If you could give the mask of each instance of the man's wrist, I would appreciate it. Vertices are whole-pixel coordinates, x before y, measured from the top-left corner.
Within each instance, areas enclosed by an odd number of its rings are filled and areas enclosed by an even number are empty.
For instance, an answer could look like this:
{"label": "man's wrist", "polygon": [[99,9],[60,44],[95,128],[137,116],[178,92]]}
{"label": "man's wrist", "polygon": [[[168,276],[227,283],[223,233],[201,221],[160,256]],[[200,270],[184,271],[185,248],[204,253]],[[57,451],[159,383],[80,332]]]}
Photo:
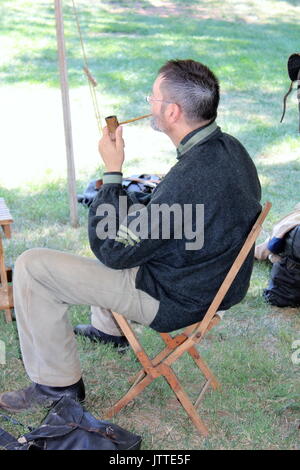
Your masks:
{"label": "man's wrist", "polygon": [[105,171],[103,175],[103,184],[111,183],[120,184],[122,183],[122,179],[123,175],[122,172],[118,171]]}
{"label": "man's wrist", "polygon": [[117,172],[118,173],[122,173],[122,167],[106,167],[105,170],[105,172],[113,173]]}

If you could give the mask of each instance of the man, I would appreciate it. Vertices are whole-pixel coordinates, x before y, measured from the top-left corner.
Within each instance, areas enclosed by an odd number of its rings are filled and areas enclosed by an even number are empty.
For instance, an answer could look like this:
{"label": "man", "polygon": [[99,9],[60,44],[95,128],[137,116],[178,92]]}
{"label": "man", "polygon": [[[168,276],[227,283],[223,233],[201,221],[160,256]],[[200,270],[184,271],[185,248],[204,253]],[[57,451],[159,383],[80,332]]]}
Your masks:
{"label": "man", "polygon": [[[147,204],[137,208],[121,186],[124,145],[121,126],[117,129],[115,138],[105,129],[99,145],[99,150],[106,168],[103,185],[91,206],[89,216],[89,239],[91,248],[98,259],[84,258],[54,250],[34,249],[23,253],[16,262],[14,284],[15,309],[24,364],[33,385],[25,389],[0,395],[0,406],[11,411],[17,411],[58,399],[63,393],[83,401],[84,389],[74,335],[67,317],[67,309],[70,304],[82,304],[99,306],[96,328],[105,339],[117,340],[121,335],[112,318],[111,309],[128,318],[161,332],[172,331],[201,320],[243,243],[260,210],[260,186],[255,167],[244,147],[234,138],[222,132],[215,122],[219,100],[219,84],[213,73],[203,64],[190,60],[168,61],[160,70],[154,84],[150,101],[153,127],[165,133],[176,147],[178,160],[152,194]],[[253,262],[253,249],[219,308],[226,309],[242,300],[248,288]],[[156,209],[176,208],[167,234]]]}

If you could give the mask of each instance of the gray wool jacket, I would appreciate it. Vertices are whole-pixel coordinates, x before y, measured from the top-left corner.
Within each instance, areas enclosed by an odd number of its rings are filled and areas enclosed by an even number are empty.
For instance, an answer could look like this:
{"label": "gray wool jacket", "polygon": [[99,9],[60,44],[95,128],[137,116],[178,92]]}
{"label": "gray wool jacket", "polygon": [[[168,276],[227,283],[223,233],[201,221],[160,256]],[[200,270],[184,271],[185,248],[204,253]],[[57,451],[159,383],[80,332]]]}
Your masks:
{"label": "gray wool jacket", "polygon": [[[141,208],[133,204],[137,201],[123,190],[121,183],[122,174],[104,174],[104,183],[92,203],[89,213],[89,239],[91,248],[96,257],[107,266],[116,269],[122,269],[140,266],[136,277],[136,288],[144,291],[160,301],[158,312],[150,326],[160,332],[170,332],[201,320],[225,277],[260,211],[261,188],[255,165],[246,150],[238,140],[224,132],[213,122],[192,132],[183,138],[177,150],[177,161]],[[253,266],[254,254],[253,248],[219,308],[225,310],[244,299],[247,291]],[[155,207],[162,207],[163,203],[178,208],[177,217],[170,217],[169,230],[166,237],[161,219],[155,216]],[[108,227],[110,221],[115,224],[116,233],[106,237],[100,234],[104,226]],[[108,219],[101,208],[103,204],[109,204],[115,209]],[[178,216],[184,214],[188,205],[190,211],[185,219]],[[124,205],[120,208],[120,196]],[[189,224],[188,231],[184,224]]]}

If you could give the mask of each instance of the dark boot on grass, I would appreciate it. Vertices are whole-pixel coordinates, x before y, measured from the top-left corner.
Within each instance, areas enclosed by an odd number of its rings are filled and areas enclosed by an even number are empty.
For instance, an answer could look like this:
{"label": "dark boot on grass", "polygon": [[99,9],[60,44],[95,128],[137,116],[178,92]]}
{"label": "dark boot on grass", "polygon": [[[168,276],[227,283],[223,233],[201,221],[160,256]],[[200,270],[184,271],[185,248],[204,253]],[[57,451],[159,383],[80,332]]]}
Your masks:
{"label": "dark boot on grass", "polygon": [[32,408],[41,407],[46,407],[50,406],[55,402],[64,396],[67,396],[82,403],[85,398],[85,389],[82,377],[78,382],[72,385],[64,387],[55,387],[38,384],[33,382],[29,387],[17,391],[9,392],[5,392],[0,395],[0,408],[13,412],[21,412]]}
{"label": "dark boot on grass", "polygon": [[107,334],[97,329],[91,325],[87,325],[83,324],[84,325],[78,325],[74,328],[74,332],[76,335],[80,335],[85,337],[89,339],[94,342],[98,342],[104,344],[110,344],[117,348],[119,352],[123,352],[129,348],[129,342],[125,336],[116,336]]}

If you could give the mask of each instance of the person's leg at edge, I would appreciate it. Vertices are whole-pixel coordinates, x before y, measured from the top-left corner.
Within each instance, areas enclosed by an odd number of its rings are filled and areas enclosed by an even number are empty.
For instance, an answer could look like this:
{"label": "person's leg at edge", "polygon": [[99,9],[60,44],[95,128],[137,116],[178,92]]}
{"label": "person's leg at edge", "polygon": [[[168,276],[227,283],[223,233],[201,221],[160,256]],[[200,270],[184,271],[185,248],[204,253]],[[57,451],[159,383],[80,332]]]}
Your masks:
{"label": "person's leg at edge", "polygon": [[[77,346],[72,327],[69,321],[67,312],[69,305],[100,305],[104,309],[110,309],[142,324],[149,325],[153,320],[158,310],[159,302],[143,292],[135,289],[135,279],[137,268],[121,270],[110,269],[97,260],[48,249],[32,249],[23,253],[16,261],[14,279],[14,300],[20,343],[25,368],[36,389],[11,398],[20,401],[14,406],[6,406],[10,393],[0,394],[0,407],[19,412],[18,406],[29,407],[30,396],[39,401],[45,396],[60,395],[55,391],[73,390],[75,394],[84,395],[81,369],[77,350]],[[11,392],[12,395],[20,392]]]}

